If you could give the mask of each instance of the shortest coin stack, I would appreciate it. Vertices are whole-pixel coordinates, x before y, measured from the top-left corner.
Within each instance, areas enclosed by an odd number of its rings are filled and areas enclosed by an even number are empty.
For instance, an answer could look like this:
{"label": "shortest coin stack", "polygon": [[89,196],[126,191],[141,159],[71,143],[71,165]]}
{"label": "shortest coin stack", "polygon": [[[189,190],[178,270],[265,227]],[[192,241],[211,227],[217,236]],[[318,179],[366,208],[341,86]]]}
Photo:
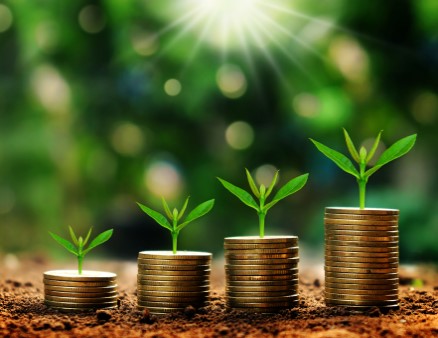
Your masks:
{"label": "shortest coin stack", "polygon": [[64,312],[78,312],[96,309],[117,307],[117,293],[116,274],[107,272],[93,271],[88,271],[84,270],[82,274],[78,274],[77,270],[54,270],[44,272],[44,279],[43,277],[45,304],[48,306]]}
{"label": "shortest coin stack", "polygon": [[298,238],[294,236],[267,236],[262,238],[258,237],[232,237],[226,238],[224,243],[226,263],[225,269],[226,273],[226,303],[229,308],[254,312],[262,312],[267,313],[294,307],[298,304]]}
{"label": "shortest coin stack", "polygon": [[137,294],[138,298],[138,308],[143,309],[147,308],[152,314],[159,315],[183,310],[188,306],[192,306],[198,308],[206,306],[209,299],[210,287],[211,257],[211,253],[199,252],[180,251],[174,254],[170,251],[144,251],[139,253],[138,260]]}
{"label": "shortest coin stack", "polygon": [[398,247],[398,223],[399,211],[394,209],[375,209],[369,208],[365,209],[349,208],[326,208],[324,223],[325,223],[325,300],[327,305],[332,305],[353,307],[360,310],[375,306],[389,309],[398,307],[398,266],[399,262]]}

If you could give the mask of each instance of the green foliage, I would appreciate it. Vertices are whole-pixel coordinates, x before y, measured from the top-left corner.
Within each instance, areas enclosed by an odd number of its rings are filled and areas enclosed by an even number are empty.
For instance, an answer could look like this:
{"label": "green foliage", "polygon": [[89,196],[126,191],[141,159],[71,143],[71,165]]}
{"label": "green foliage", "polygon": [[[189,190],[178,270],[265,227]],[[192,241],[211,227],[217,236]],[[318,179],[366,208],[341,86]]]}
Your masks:
{"label": "green foliage", "polygon": [[69,225],[69,232],[73,243],[49,231],[50,236],[68,251],[76,256],[78,260],[78,273],[82,275],[82,265],[84,257],[87,253],[97,246],[102,244],[110,239],[113,233],[113,229],[107,230],[101,233],[93,239],[90,243],[87,248],[85,248],[90,238],[92,232],[92,228],[90,228],[84,240],[81,236],[77,237],[72,227]]}
{"label": "green foliage", "polygon": [[266,204],[266,200],[270,195],[278,179],[278,170],[275,174],[267,190],[263,183],[258,189],[248,169],[245,169],[247,178],[251,191],[259,201],[259,205],[254,199],[251,194],[244,190],[218,177],[218,179],[225,188],[239,199],[246,205],[256,210],[259,216],[259,229],[260,237],[263,238],[264,234],[265,220],[267,212],[271,208],[281,200],[293,194],[302,188],[303,188],[306,183],[308,178],[308,174],[304,174],[289,181],[281,188],[278,191],[273,198],[272,201]]}
{"label": "green foliage", "polygon": [[399,140],[383,152],[373,167],[367,170],[366,168],[370,161],[374,156],[379,144],[382,132],[380,131],[370,151],[368,152],[365,147],[361,147],[358,152],[347,131],[343,129],[346,144],[351,156],[359,165],[359,169],[358,171],[351,161],[344,155],[312,139],[310,139],[320,152],[321,152],[335,163],[344,171],[356,177],[359,186],[360,206],[361,210],[365,208],[365,199],[366,185],[370,176],[384,165],[404,155],[411,150],[415,143],[417,134],[415,134],[405,137]]}
{"label": "green foliage", "polygon": [[[212,199],[202,203],[196,207],[190,212],[182,223],[179,223],[183,216],[187,208],[189,200],[188,196],[179,212],[175,207],[172,212],[164,198],[162,198],[162,204],[166,215],[165,216],[158,212],[153,210],[146,206],[138,202],[137,203],[140,208],[144,212],[153,219],[160,225],[170,231],[172,236],[172,250],[175,255],[177,251],[177,242],[178,236],[180,231],[190,223],[206,214],[213,208],[214,204],[214,199]],[[170,222],[165,218],[167,217],[170,221]]]}

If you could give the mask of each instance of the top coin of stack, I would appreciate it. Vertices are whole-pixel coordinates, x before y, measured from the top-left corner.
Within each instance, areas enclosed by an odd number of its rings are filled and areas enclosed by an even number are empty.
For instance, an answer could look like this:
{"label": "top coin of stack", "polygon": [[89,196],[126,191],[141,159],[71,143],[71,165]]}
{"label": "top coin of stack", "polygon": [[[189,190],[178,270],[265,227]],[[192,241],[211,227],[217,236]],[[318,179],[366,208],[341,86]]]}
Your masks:
{"label": "top coin of stack", "polygon": [[113,308],[117,307],[117,293],[116,274],[107,272],[93,271],[84,270],[82,274],[78,274],[77,270],[53,270],[44,272],[44,279],[43,277],[44,288],[45,304],[60,311],[69,312],[77,312],[100,308]]}
{"label": "top coin of stack", "polygon": [[326,208],[324,223],[325,223],[325,297],[327,305],[342,305],[360,308],[366,308],[372,306],[378,306],[384,308],[398,307],[398,221],[399,211],[394,209],[368,209],[346,208]]}
{"label": "top coin of stack", "polygon": [[226,302],[228,307],[243,310],[257,312],[275,312],[281,309],[294,307],[298,301],[298,238],[294,236],[275,236],[255,237],[250,236],[246,237],[226,237],[224,243],[226,263],[225,269],[226,273]]}
{"label": "top coin of stack", "polygon": [[209,298],[210,286],[209,280],[211,268],[211,253],[200,252],[178,251],[175,255],[170,251],[144,251],[139,253],[138,258],[138,270],[137,287],[138,305],[139,309],[148,308],[151,313],[158,315],[182,310],[190,305],[196,308],[206,306]]}

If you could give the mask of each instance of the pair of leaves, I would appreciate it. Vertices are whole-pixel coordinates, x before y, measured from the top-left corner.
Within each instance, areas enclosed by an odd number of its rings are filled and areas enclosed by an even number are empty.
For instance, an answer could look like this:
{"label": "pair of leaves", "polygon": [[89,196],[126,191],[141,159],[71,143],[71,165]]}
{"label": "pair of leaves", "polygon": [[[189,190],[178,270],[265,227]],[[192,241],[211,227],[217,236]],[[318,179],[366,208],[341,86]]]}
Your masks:
{"label": "pair of leaves", "polygon": [[183,214],[186,209],[188,202],[188,197],[183,207],[179,213],[175,208],[173,213],[171,213],[164,199],[163,200],[163,205],[166,213],[168,217],[172,222],[172,224],[168,221],[164,215],[138,202],[137,203],[143,212],[144,212],[157,222],[160,225],[172,232],[179,231],[181,230],[190,223],[206,214],[213,208],[214,204],[214,199],[212,199],[202,203],[195,208],[188,214],[183,223],[178,225],[177,222],[181,219]]}
{"label": "pair of leaves", "polygon": [[72,228],[69,225],[69,230],[73,243],[49,231],[49,233],[53,239],[57,242],[67,250],[73,254],[78,257],[83,257],[90,251],[96,247],[102,244],[110,239],[113,233],[113,229],[108,230],[103,232],[97,236],[93,239],[85,250],[84,249],[90,238],[92,230],[92,228],[89,230],[85,239],[81,237],[77,237]]}
{"label": "pair of leaves", "polygon": [[[379,158],[373,167],[363,173],[356,169],[352,162],[344,155],[312,139],[310,139],[320,152],[321,152],[335,163],[339,168],[361,180],[366,180],[374,173],[384,165],[404,155],[411,150],[415,143],[417,134],[415,134],[402,138],[387,149],[383,153]],[[380,132],[372,148],[368,154],[361,147],[361,151],[357,152],[347,132],[344,130],[347,146],[354,160],[355,160],[360,164],[366,165],[374,155],[380,140],[380,136],[382,132]]]}
{"label": "pair of leaves", "polygon": [[[301,189],[306,183],[308,178],[308,174],[304,174],[293,179],[288,182],[281,188],[278,191],[273,197],[272,201],[262,206],[258,205],[250,193],[220,178],[217,178],[225,188],[230,192],[237,197],[246,205],[256,210],[257,212],[266,214],[268,210],[281,200],[293,194]],[[260,191],[257,191],[255,184],[251,176],[247,170],[247,174],[250,187],[256,197],[260,198]],[[272,189],[276,182],[277,178],[278,172],[277,172],[269,188],[264,197],[268,197],[272,190]],[[258,193],[257,195],[255,192],[256,190]],[[260,190],[263,190],[262,186]]]}

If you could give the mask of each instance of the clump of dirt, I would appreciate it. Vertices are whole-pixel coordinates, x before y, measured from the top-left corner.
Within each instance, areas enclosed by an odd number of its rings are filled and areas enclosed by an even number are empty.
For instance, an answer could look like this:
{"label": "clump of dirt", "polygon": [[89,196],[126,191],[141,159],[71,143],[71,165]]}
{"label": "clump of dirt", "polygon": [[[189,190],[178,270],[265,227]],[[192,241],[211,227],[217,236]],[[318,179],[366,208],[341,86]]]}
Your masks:
{"label": "clump of dirt", "polygon": [[[108,310],[104,309],[80,314],[67,314],[45,307],[43,300],[42,272],[50,268],[29,260],[13,270],[5,268],[4,273],[0,278],[0,336],[5,337],[153,337],[301,337],[309,338],[320,337],[438,337],[438,274],[434,271],[416,271],[423,280],[423,285],[416,289],[408,284],[400,286],[400,309],[383,312],[378,308],[372,308],[362,314],[343,307],[325,307],[323,295],[324,285],[318,274],[313,274],[311,270],[303,272],[304,278],[300,285],[300,301],[298,307],[282,311],[276,314],[260,314],[226,309],[224,300],[223,277],[221,269],[217,269],[213,276],[213,289],[209,306],[199,309],[189,306],[183,312],[159,317],[153,315],[146,311],[138,311],[136,307],[136,270],[135,263],[105,263],[105,270],[117,272],[119,276],[119,305],[117,309]],[[401,280],[412,278],[401,270]]]}

